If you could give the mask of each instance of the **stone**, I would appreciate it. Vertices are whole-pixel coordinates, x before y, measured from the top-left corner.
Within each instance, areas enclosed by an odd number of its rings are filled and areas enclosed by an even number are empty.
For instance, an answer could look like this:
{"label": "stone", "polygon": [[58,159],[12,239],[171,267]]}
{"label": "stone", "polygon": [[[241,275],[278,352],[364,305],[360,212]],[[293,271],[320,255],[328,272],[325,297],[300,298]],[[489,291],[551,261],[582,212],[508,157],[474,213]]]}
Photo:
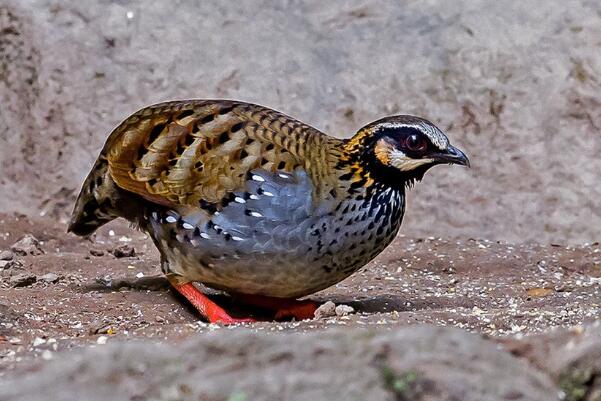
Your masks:
{"label": "stone", "polygon": [[0,252],[0,261],[10,261],[14,259],[14,253],[9,250],[5,250]]}
{"label": "stone", "polygon": [[32,235],[26,234],[24,236],[11,246],[11,250],[16,254],[21,256],[32,255],[39,255],[44,253],[38,240]]}
{"label": "stone", "polygon": [[39,277],[40,281],[43,281],[49,283],[54,283],[58,282],[60,278],[61,277],[54,273],[47,273]]}
{"label": "stone", "polygon": [[136,255],[134,247],[130,245],[124,244],[125,245],[121,245],[113,250],[113,255],[118,258],[130,257],[134,257]]}
{"label": "stone", "polygon": [[316,310],[314,315],[316,319],[322,319],[324,318],[336,316],[336,306],[334,302],[330,301],[326,301],[326,302],[319,306]]}
{"label": "stone", "polygon": [[36,281],[36,276],[31,274],[25,273],[19,273],[21,274],[17,274],[10,277],[9,282],[12,287],[24,287],[29,286],[35,283]]}
{"label": "stone", "polygon": [[336,316],[345,316],[351,314],[355,312],[354,308],[348,305],[341,304],[336,306],[335,311]]}

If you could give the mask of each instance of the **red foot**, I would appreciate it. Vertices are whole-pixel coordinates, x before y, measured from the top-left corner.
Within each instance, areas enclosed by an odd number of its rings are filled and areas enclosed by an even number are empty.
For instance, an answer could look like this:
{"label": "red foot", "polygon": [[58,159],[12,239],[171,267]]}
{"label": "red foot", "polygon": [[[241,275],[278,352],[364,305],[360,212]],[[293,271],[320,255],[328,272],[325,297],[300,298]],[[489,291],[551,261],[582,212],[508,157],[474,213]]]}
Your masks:
{"label": "red foot", "polygon": [[175,289],[187,299],[191,302],[191,303],[199,312],[199,313],[211,323],[219,323],[227,325],[231,324],[255,322],[255,319],[249,318],[240,319],[231,317],[225,310],[212,301],[191,283],[181,284],[172,283]]}
{"label": "red foot", "polygon": [[318,303],[308,300],[299,301],[294,299],[269,297],[258,295],[253,295],[241,294],[236,296],[238,298],[244,302],[251,305],[275,311],[275,319],[278,320],[288,318],[294,318],[297,320],[304,320],[314,318],[314,314],[319,305]]}

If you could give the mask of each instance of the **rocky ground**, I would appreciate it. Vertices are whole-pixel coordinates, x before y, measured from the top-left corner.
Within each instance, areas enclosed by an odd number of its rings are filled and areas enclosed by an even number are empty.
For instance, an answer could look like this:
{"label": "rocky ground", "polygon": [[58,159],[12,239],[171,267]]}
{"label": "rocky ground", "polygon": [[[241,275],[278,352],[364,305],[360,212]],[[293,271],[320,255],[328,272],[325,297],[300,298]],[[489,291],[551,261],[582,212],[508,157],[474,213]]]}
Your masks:
{"label": "rocky ground", "polygon": [[[601,352],[601,330],[595,328],[601,315],[601,246],[597,243],[576,247],[561,244],[539,245],[533,244],[517,245],[479,240],[411,239],[400,236],[386,251],[364,269],[338,285],[310,297],[321,302],[333,301],[339,308],[322,308],[319,318],[298,322],[262,322],[235,327],[222,327],[201,322],[194,311],[175,294],[161,276],[157,266],[158,255],[145,235],[118,221],[104,227],[89,241],[65,233],[65,225],[47,218],[34,219],[12,215],[0,215],[0,375],[12,379],[22,372],[43,369],[50,364],[72,362],[65,351],[91,344],[96,348],[122,346],[125,340],[141,339],[170,344],[185,342],[178,347],[190,347],[190,342],[215,341],[196,334],[214,332],[229,336],[249,336],[251,342],[306,341],[293,333],[311,333],[317,343],[330,340],[313,333],[334,328],[352,337],[363,328],[377,338],[389,329],[404,328],[396,335],[413,337],[426,326],[412,327],[419,324],[432,324],[438,327],[451,326],[471,332],[480,333],[504,346],[506,351],[527,359],[558,383],[557,369],[551,367],[549,348],[553,348],[553,336],[559,336],[562,344],[569,342],[566,338],[593,330],[597,352]],[[265,311],[246,308],[233,302],[225,295],[217,293],[213,295],[237,314],[251,314],[260,319],[269,319]],[[293,340],[275,340],[270,336],[263,338],[256,333],[282,332]],[[470,344],[482,340],[476,335],[463,340]],[[427,337],[441,329],[429,327]],[[600,398],[570,398],[574,400],[596,400]],[[550,333],[556,327],[568,330]],[[116,354],[106,351],[105,359]],[[489,398],[491,399],[532,399],[527,398]],[[564,359],[575,355],[568,351]],[[386,336],[384,342],[395,342]]]}

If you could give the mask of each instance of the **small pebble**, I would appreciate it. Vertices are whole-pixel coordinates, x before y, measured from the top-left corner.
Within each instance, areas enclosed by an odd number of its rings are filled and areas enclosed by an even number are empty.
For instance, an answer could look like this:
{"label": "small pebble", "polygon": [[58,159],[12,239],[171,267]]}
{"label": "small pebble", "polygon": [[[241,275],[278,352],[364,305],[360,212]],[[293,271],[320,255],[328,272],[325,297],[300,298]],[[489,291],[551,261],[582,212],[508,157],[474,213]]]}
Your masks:
{"label": "small pebble", "polygon": [[13,260],[14,256],[14,253],[8,250],[6,250],[0,252],[0,261],[9,261]]}
{"label": "small pebble", "polygon": [[39,255],[44,253],[41,248],[39,241],[33,236],[29,234],[26,234],[19,240],[11,246],[11,250],[17,255],[23,256],[30,255]]}
{"label": "small pebble", "polygon": [[106,344],[108,340],[108,337],[106,336],[99,336],[97,339],[97,344],[102,345]]}
{"label": "small pebble", "polygon": [[36,281],[36,276],[30,274],[24,273],[20,274],[18,274],[10,277],[9,282],[12,287],[24,287],[29,286],[35,283]]}
{"label": "small pebble", "polygon": [[341,316],[345,316],[354,313],[354,308],[348,305],[340,304],[342,305],[337,305],[335,308],[335,314],[340,317]]}
{"label": "small pebble", "polygon": [[93,256],[99,257],[104,255],[104,251],[103,250],[91,249],[90,248],[89,253]]}
{"label": "small pebble", "polygon": [[331,301],[328,301],[323,304],[317,308],[314,315],[316,319],[322,319],[324,318],[336,316],[336,307],[335,303]]}
{"label": "small pebble", "polygon": [[118,247],[113,250],[113,255],[118,258],[128,257],[132,257],[135,256],[135,249],[131,246],[126,244]]}
{"label": "small pebble", "polygon": [[53,273],[49,273],[42,275],[39,279],[42,281],[49,283],[54,283],[58,282],[60,278],[57,274]]}
{"label": "small pebble", "polygon": [[37,347],[46,343],[46,340],[42,338],[38,337],[35,337],[32,344],[33,347]]}

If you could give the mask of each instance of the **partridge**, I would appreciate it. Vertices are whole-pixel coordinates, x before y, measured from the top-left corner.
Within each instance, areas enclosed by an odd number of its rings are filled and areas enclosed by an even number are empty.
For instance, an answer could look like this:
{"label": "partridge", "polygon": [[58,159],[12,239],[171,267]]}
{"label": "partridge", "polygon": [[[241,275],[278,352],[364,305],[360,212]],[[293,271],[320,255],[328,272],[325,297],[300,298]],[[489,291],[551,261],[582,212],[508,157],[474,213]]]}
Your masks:
{"label": "partridge", "polygon": [[269,108],[237,101],[219,100],[190,100],[163,103],[144,108],[123,121],[110,135],[86,179],[76,202],[68,230],[80,236],[87,236],[104,224],[118,217],[127,219],[148,234],[160,252],[162,270],[172,285],[197,308],[201,315],[211,322],[232,323],[251,320],[234,318],[208,298],[192,283],[197,282],[229,293],[250,304],[273,309],[276,318],[295,317],[299,319],[311,317],[317,305],[313,302],[295,300],[336,284],[359,269],[381,252],[395,237],[400,227],[405,207],[405,190],[434,165],[446,163],[469,166],[467,155],[451,145],[441,130],[425,119],[407,115],[386,117],[364,126],[351,139],[337,139]]}

